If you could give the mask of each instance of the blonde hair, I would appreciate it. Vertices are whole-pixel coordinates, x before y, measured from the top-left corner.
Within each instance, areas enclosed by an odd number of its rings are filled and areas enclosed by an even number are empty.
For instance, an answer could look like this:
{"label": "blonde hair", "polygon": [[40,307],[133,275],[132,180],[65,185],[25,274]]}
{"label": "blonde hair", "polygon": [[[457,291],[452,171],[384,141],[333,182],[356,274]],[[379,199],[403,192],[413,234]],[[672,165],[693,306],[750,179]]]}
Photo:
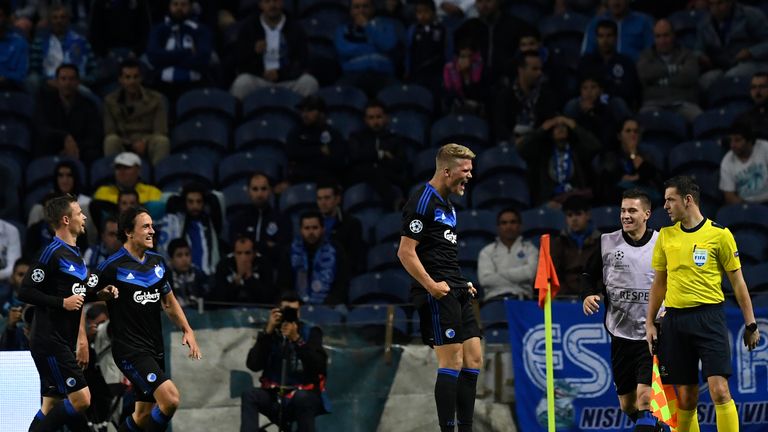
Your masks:
{"label": "blonde hair", "polygon": [[450,168],[454,166],[458,159],[468,159],[472,160],[476,157],[475,153],[471,150],[468,147],[453,143],[442,145],[436,155],[436,169]]}

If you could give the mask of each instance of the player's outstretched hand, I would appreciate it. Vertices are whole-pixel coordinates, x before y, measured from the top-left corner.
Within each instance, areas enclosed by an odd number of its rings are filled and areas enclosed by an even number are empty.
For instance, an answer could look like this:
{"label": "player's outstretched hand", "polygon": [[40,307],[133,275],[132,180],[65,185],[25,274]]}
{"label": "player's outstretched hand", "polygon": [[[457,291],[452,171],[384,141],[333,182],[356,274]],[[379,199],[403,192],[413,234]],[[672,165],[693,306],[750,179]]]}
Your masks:
{"label": "player's outstretched hand", "polygon": [[201,352],[195,338],[194,333],[190,331],[191,332],[185,332],[182,338],[182,345],[188,345],[190,350],[189,357],[194,359],[198,359],[198,360],[202,358]]}
{"label": "player's outstretched hand", "polygon": [[760,339],[759,329],[757,329],[753,332],[749,332],[748,330],[745,330],[743,338],[744,338],[744,344],[750,352],[756,347]]}
{"label": "player's outstretched hand", "polygon": [[118,288],[112,285],[109,285],[98,292],[97,295],[99,299],[105,301],[114,299],[118,298],[119,291]]}
{"label": "player's outstretched hand", "polygon": [[442,298],[450,292],[450,288],[445,281],[436,282],[433,286],[429,291],[430,294],[437,299]]}
{"label": "player's outstretched hand", "polygon": [[646,339],[648,343],[649,350],[652,355],[654,355],[654,346],[657,340],[657,330],[655,325],[651,322],[649,326],[646,322]]}
{"label": "player's outstretched hand", "polygon": [[477,296],[477,289],[473,286],[472,282],[467,282],[468,288],[468,290],[472,298],[476,298]]}
{"label": "player's outstretched hand", "polygon": [[589,295],[584,299],[583,304],[583,308],[584,314],[588,316],[593,314],[599,311],[599,307],[600,295]]}
{"label": "player's outstretched hand", "polygon": [[68,311],[75,311],[79,310],[82,306],[84,302],[84,296],[77,294],[73,294],[63,300],[63,307]]}

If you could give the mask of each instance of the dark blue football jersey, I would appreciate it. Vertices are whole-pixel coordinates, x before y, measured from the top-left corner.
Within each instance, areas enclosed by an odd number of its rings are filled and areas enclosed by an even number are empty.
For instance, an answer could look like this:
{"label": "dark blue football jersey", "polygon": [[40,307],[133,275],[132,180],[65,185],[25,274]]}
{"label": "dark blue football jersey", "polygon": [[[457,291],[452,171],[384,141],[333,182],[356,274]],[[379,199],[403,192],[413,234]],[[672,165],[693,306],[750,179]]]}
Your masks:
{"label": "dark blue football jersey", "polygon": [[415,191],[406,204],[403,210],[401,235],[411,238],[419,242],[416,248],[417,255],[425,269],[432,279],[438,282],[443,280],[452,288],[467,288],[467,281],[461,273],[458,260],[458,240],[456,232],[456,212],[449,199],[442,198],[431,184],[427,183]]}
{"label": "dark blue football jersey", "polygon": [[120,290],[118,298],[107,302],[110,318],[110,326],[113,337],[112,342],[112,350],[115,358],[124,358],[142,354],[157,356],[163,356],[164,348],[161,321],[162,304],[161,297],[172,292],[167,277],[167,268],[162,257],[154,252],[146,251],[144,260],[140,261],[131,255],[125,248],[122,248],[98,266],[98,290],[112,284]]}

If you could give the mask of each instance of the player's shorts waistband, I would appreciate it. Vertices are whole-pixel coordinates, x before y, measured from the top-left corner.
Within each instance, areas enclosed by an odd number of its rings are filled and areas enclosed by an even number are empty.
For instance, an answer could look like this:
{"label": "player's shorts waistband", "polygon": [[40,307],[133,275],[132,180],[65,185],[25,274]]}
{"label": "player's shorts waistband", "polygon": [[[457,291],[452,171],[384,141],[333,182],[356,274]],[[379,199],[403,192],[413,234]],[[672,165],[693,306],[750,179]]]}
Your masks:
{"label": "player's shorts waistband", "polygon": [[723,302],[719,303],[711,304],[705,304],[692,307],[685,308],[681,308],[665,307],[666,313],[674,315],[682,315],[692,313],[711,311],[722,310],[724,306]]}

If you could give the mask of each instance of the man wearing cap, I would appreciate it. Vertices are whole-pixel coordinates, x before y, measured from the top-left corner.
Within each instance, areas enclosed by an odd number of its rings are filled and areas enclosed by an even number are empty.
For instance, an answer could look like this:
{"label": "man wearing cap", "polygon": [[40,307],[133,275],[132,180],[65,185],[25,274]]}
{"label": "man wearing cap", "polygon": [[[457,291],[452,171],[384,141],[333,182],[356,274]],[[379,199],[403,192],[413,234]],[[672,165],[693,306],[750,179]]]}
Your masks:
{"label": "man wearing cap", "polygon": [[336,177],[344,167],[346,159],[345,154],[346,144],[340,132],[326,123],[326,106],[324,101],[320,96],[312,95],[304,98],[298,106],[301,113],[302,122],[289,133],[287,140],[286,151],[289,162],[289,180],[293,183],[309,181],[313,182],[322,177]]}
{"label": "man wearing cap", "polygon": [[93,196],[94,200],[99,200],[117,204],[118,196],[120,191],[129,190],[134,190],[138,193],[140,205],[150,201],[156,201],[160,200],[162,193],[157,187],[140,182],[140,177],[142,161],[137,154],[130,152],[122,152],[115,157],[113,164],[115,171],[115,184],[109,185],[103,185],[98,188]]}

